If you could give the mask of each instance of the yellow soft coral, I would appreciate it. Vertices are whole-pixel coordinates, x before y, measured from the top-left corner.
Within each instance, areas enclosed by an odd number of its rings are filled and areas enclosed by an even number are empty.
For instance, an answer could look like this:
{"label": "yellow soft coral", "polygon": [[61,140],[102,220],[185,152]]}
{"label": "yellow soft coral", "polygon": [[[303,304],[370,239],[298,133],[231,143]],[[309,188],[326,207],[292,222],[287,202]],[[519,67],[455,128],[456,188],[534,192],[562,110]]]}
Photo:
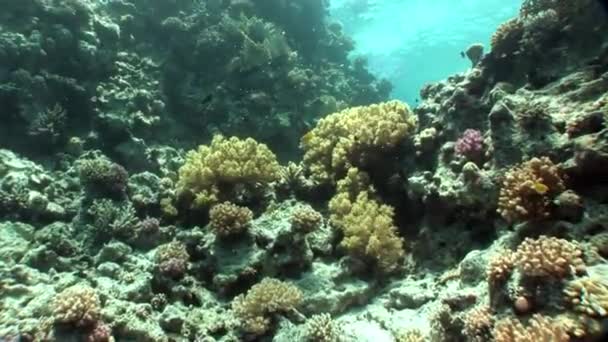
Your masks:
{"label": "yellow soft coral", "polygon": [[185,198],[192,202],[194,207],[200,207],[216,203],[220,201],[229,200],[238,184],[253,188],[278,180],[280,168],[275,156],[265,144],[261,144],[250,138],[244,140],[234,137],[227,139],[219,135],[214,137],[210,145],[202,145],[196,150],[191,151],[187,154],[185,163],[179,170],[179,180],[177,184],[177,191],[180,198]]}
{"label": "yellow soft coral", "polygon": [[262,335],[271,327],[271,314],[288,312],[298,306],[302,300],[303,295],[299,288],[289,283],[272,278],[264,278],[260,283],[253,285],[246,295],[240,295],[235,298],[232,303],[232,309],[235,315],[239,320],[240,325],[243,330],[254,335]]}
{"label": "yellow soft coral", "polygon": [[396,146],[415,130],[416,120],[407,104],[397,101],[388,102],[351,108],[330,115],[320,120],[315,128],[303,136],[301,146],[305,151],[303,163],[314,180],[320,183],[334,182],[342,177],[348,168],[362,166],[371,161],[371,157],[387,152]]}
{"label": "yellow soft coral", "polygon": [[338,192],[331,200],[329,206],[332,224],[340,229],[344,235],[341,245],[352,254],[369,257],[376,261],[381,270],[389,272],[395,269],[404,253],[402,240],[397,234],[393,221],[394,212],[391,206],[381,204],[372,198],[373,190],[369,185],[365,191],[361,189],[365,187],[366,179],[365,174],[355,169],[351,169],[345,179],[338,182]]}

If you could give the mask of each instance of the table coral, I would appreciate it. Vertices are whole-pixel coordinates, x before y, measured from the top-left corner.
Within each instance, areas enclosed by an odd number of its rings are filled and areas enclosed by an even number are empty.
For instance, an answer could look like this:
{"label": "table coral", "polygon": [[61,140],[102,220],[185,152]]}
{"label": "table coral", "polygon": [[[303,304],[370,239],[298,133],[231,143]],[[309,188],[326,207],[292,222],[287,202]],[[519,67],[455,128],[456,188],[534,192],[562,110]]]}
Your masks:
{"label": "table coral", "polygon": [[372,158],[387,152],[394,148],[412,134],[417,124],[417,120],[407,104],[399,101],[390,101],[368,106],[353,107],[330,115],[320,120],[315,128],[304,135],[301,140],[301,146],[304,150],[303,164],[314,180],[320,183],[332,183],[343,177],[348,168],[362,166],[369,162]]}
{"label": "table coral", "polygon": [[179,179],[177,183],[177,192],[179,197],[184,198],[191,203],[192,207],[199,208],[235,197],[234,191],[238,185],[242,185],[253,193],[258,186],[266,186],[270,183],[279,179],[280,168],[275,156],[266,145],[249,138],[243,140],[235,137],[227,138],[218,135],[214,137],[210,145],[202,145],[196,150],[191,151],[187,154],[185,163],[179,170]]}

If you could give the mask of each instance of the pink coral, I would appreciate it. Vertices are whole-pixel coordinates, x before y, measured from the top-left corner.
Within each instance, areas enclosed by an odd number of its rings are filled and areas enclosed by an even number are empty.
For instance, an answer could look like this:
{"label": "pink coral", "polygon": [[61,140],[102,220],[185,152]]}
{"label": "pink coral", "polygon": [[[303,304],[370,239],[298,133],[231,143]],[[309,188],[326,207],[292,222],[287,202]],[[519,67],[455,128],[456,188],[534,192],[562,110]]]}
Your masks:
{"label": "pink coral", "polygon": [[464,156],[468,158],[474,158],[479,156],[483,150],[483,137],[482,133],[478,130],[474,129],[467,129],[460,138],[456,141],[455,146],[455,152],[460,155]]}
{"label": "pink coral", "polygon": [[112,336],[112,330],[110,326],[102,322],[98,322],[95,326],[85,337],[85,342],[112,342],[115,340]]}

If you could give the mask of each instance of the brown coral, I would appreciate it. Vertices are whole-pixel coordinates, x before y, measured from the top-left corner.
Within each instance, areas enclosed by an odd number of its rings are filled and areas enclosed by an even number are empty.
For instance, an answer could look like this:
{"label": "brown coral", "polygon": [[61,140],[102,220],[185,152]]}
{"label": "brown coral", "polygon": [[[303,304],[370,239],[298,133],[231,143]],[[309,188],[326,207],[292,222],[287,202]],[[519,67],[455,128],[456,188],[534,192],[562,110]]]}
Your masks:
{"label": "brown coral", "polygon": [[489,307],[483,306],[471,310],[464,316],[464,327],[463,332],[469,341],[478,342],[487,341],[491,340],[493,323],[493,316]]}
{"label": "brown coral", "polygon": [[564,327],[553,320],[535,313],[530,320],[527,327],[517,320],[510,318],[503,319],[497,322],[493,331],[493,334],[496,342],[527,342],[536,341],[559,342],[568,342],[570,339]]}
{"label": "brown coral", "polygon": [[172,242],[165,244],[159,246],[155,253],[155,257],[158,268],[161,274],[175,278],[181,277],[187,270],[190,257],[185,245],[178,241],[172,241]]}
{"label": "brown coral", "polygon": [[491,285],[494,285],[503,282],[509,278],[514,267],[515,259],[514,253],[508,250],[505,250],[493,256],[490,260],[487,267],[486,273],[488,281]]}
{"label": "brown coral", "polygon": [[519,270],[526,276],[539,277],[544,277],[563,278],[569,275],[580,273],[585,270],[585,266],[582,256],[582,250],[578,244],[553,237],[541,236],[537,239],[526,238],[518,247],[516,254],[516,264]]}
{"label": "brown coral", "polygon": [[301,205],[295,208],[290,218],[290,222],[295,231],[305,234],[312,232],[316,230],[322,225],[323,219],[322,215],[318,212],[308,205]]}
{"label": "brown coral", "polygon": [[504,23],[499,26],[491,38],[491,51],[492,55],[498,58],[504,58],[516,52],[519,48],[519,44],[523,34],[523,23],[517,18],[513,18]]}
{"label": "brown coral", "polygon": [[564,290],[564,294],[568,303],[578,312],[593,317],[608,317],[608,281],[597,277],[584,277],[569,282]]}
{"label": "brown coral", "polygon": [[506,173],[499,196],[498,207],[498,211],[504,219],[510,222],[543,219],[550,217],[552,201],[555,197],[565,190],[564,183],[559,168],[547,157],[534,158],[511,169]]}
{"label": "brown coral", "polygon": [[93,288],[83,285],[74,285],[64,290],[60,293],[56,295],[52,303],[52,312],[55,323],[72,324],[79,327],[92,327],[101,319],[101,304],[96,292]]}
{"label": "brown coral", "polygon": [[302,301],[302,292],[294,285],[272,278],[264,278],[260,283],[253,285],[246,295],[240,295],[235,298],[232,303],[232,309],[235,315],[239,320],[240,325],[243,330],[254,335],[262,335],[270,328],[271,322],[270,314],[276,313],[287,312],[295,308]]}
{"label": "brown coral", "polygon": [[343,332],[340,326],[333,320],[328,313],[314,315],[306,321],[305,334],[306,341],[315,342],[338,342]]}
{"label": "brown coral", "polygon": [[210,220],[210,227],[217,236],[222,237],[239,234],[245,231],[250,225],[253,218],[253,214],[251,210],[245,207],[238,206],[229,202],[225,202],[220,204],[219,204],[212,207],[209,214]]}

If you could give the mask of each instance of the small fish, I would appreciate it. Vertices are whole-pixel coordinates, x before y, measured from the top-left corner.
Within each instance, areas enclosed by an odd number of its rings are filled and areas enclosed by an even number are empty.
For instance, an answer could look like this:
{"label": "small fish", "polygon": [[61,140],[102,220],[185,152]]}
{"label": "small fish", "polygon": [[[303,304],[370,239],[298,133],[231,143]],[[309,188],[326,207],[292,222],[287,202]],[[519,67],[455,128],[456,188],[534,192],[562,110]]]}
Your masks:
{"label": "small fish", "polygon": [[461,51],[460,54],[461,57],[464,58],[466,57],[465,52]]}
{"label": "small fish", "polygon": [[306,146],[307,145],[310,143],[314,136],[314,133],[311,131],[308,132],[302,136],[301,141],[302,145]]}
{"label": "small fish", "polygon": [[533,184],[533,188],[537,193],[542,195],[547,193],[549,189],[549,187],[543,183],[537,182]]}

